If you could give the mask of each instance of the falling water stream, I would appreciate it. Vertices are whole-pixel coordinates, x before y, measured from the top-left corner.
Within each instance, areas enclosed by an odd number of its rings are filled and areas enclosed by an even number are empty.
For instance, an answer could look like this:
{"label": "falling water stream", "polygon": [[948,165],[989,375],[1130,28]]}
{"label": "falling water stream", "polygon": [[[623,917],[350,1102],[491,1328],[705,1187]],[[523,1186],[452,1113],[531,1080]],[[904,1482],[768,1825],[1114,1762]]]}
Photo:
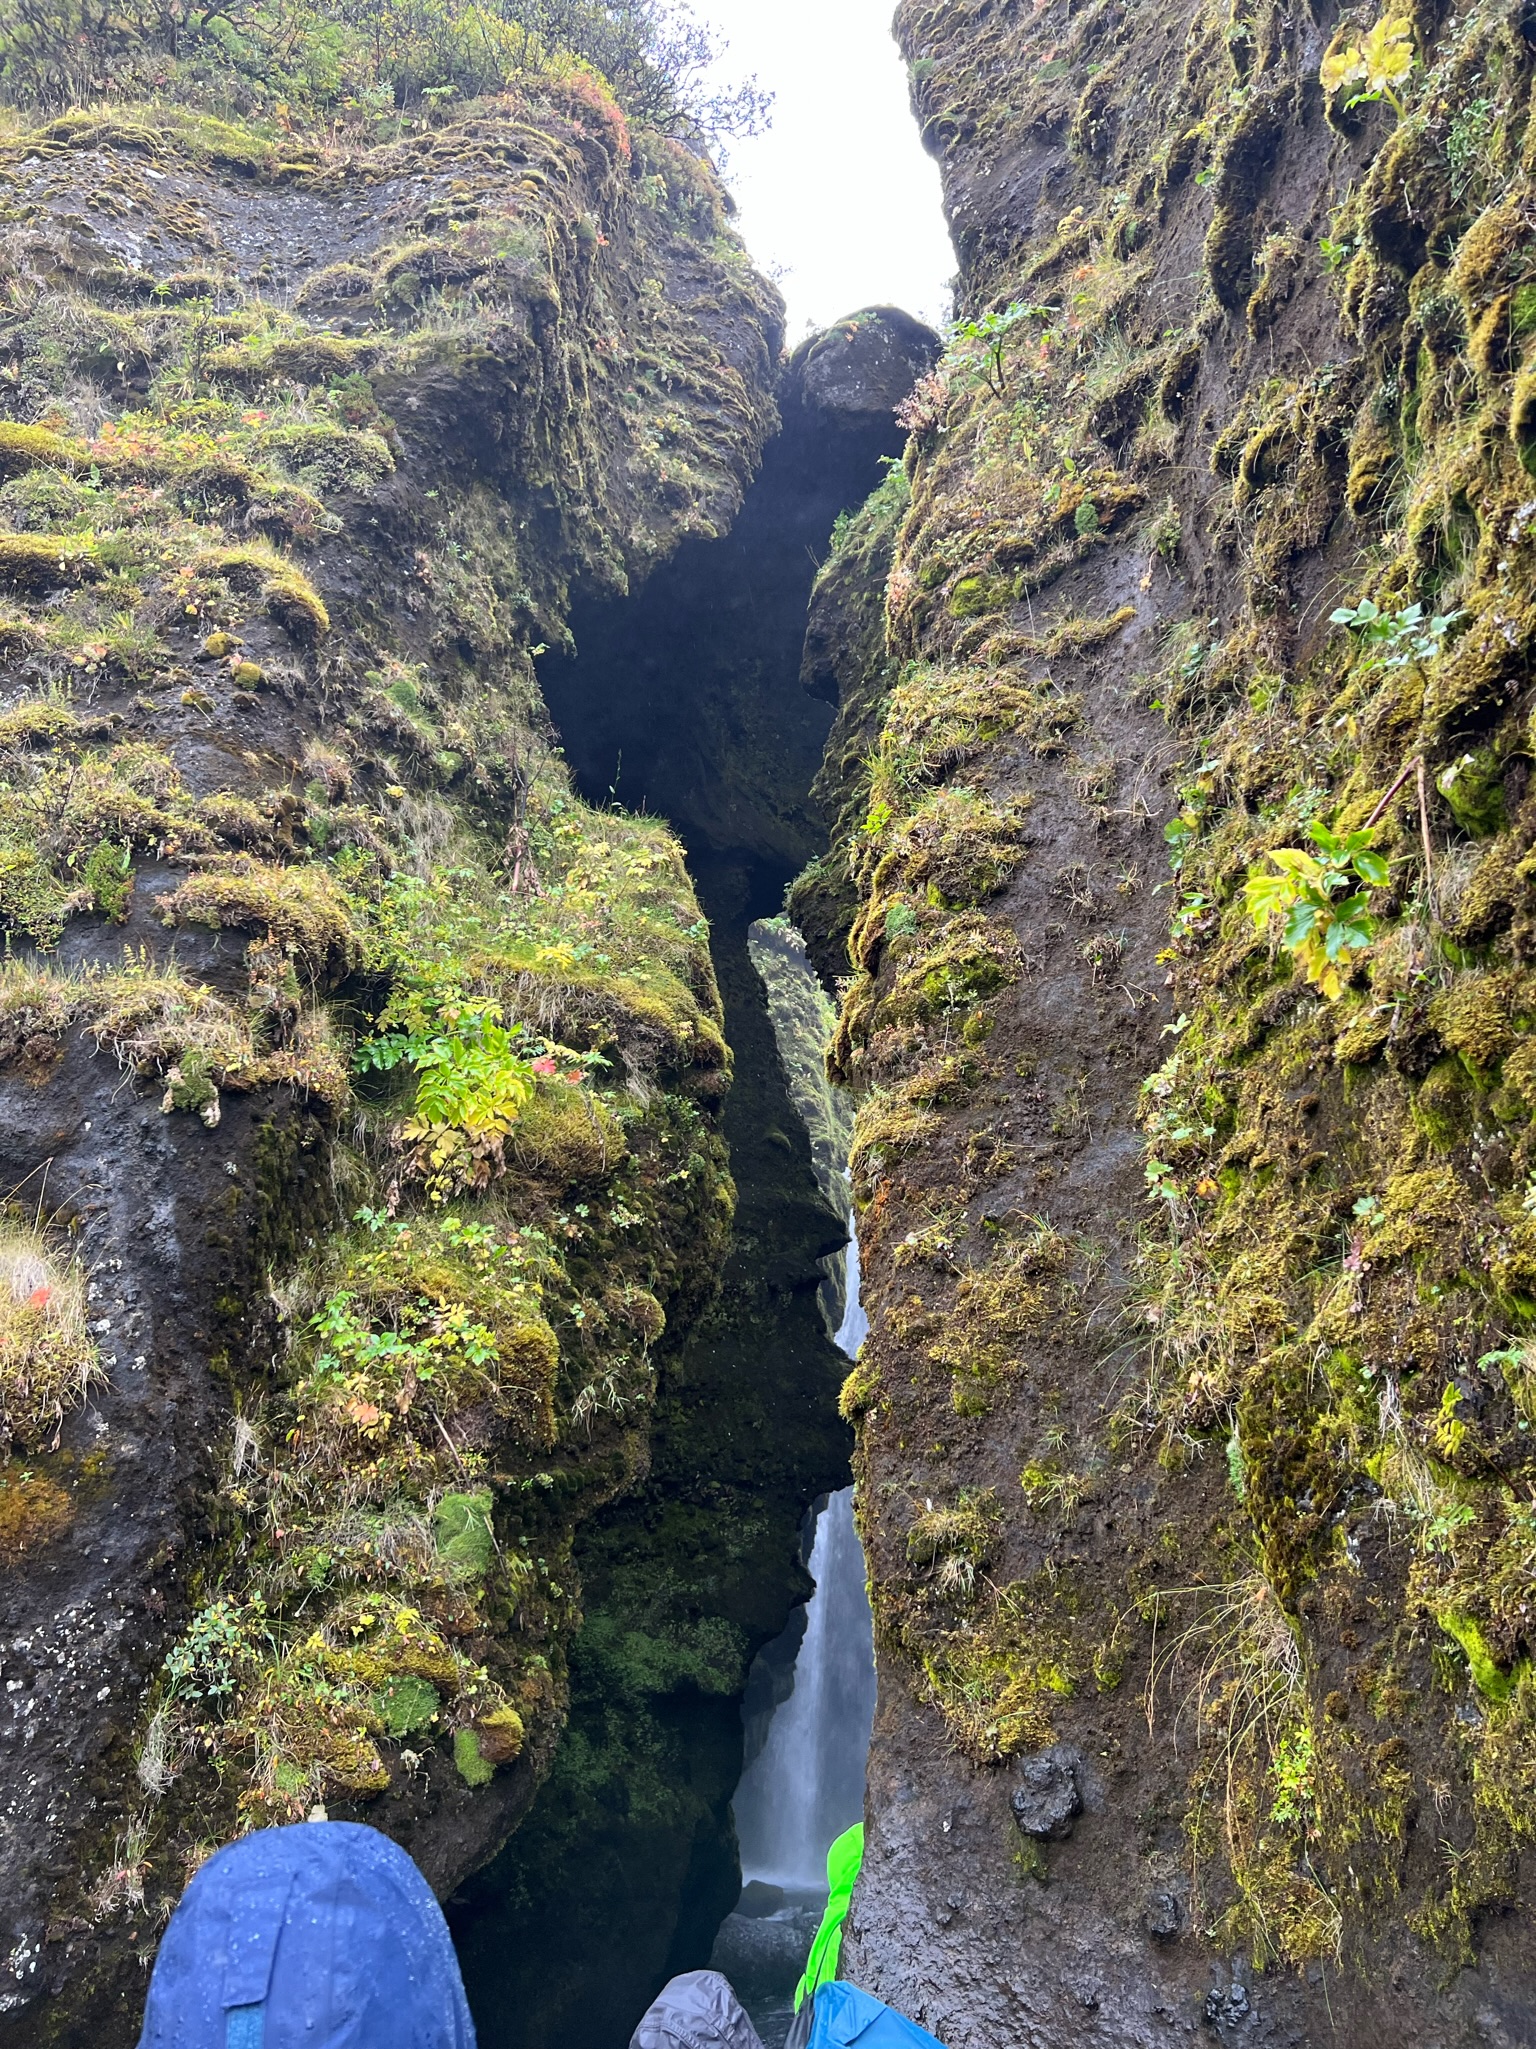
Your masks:
{"label": "falling water stream", "polygon": [[[780,2049],[792,2020],[792,1994],[826,1898],[825,1859],[832,1840],[863,1817],[864,1782],[875,1701],[873,1640],[864,1559],[853,1517],[853,1489],[833,1494],[816,1510],[808,1566],[816,1588],[803,1616],[762,1658],[769,1674],[793,1654],[792,1681],[768,1713],[766,1734],[748,1724],[748,1763],[733,1800],[744,1882],[741,1903],[721,1929],[713,1962],[733,1980],[768,2049]],[[869,1326],[860,1301],[858,1242],[851,1238],[846,1255],[846,1310],[835,1341],[850,1359],[855,1358]]]}

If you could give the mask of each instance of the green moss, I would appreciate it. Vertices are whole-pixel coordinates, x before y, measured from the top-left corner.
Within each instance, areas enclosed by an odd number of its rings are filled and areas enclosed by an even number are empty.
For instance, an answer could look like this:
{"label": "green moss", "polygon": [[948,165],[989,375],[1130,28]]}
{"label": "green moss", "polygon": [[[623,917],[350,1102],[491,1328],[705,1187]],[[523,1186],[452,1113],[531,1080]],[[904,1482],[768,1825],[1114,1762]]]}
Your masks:
{"label": "green moss", "polygon": [[330,631],[329,613],[312,583],[293,562],[266,544],[253,544],[205,551],[194,558],[194,568],[223,577],[236,589],[259,589],[273,618],[296,640],[306,645],[322,638]]}
{"label": "green moss", "polygon": [[262,456],[276,460],[300,482],[321,493],[337,490],[366,490],[394,472],[395,462],[387,443],[376,433],[354,431],[322,422],[296,424],[266,430],[255,443]]}
{"label": "green moss", "polygon": [[845,1379],[839,1396],[839,1411],[845,1422],[855,1425],[874,1409],[880,1400],[882,1385],[878,1367],[872,1358],[867,1360],[862,1358]]}
{"label": "green moss", "polygon": [[1358,427],[1350,447],[1347,498],[1350,510],[1358,519],[1380,508],[1398,463],[1398,452],[1393,436],[1383,427],[1367,416]]}
{"label": "green moss", "polygon": [[525,1726],[522,1717],[512,1705],[504,1705],[479,1716],[474,1725],[475,1738],[482,1759],[494,1766],[512,1762],[521,1754],[525,1738]]}
{"label": "green moss", "polygon": [[36,744],[42,745],[55,743],[83,729],[65,697],[47,696],[23,700],[0,714],[0,750]]}
{"label": "green moss", "polygon": [[941,1340],[929,1350],[928,1357],[952,1375],[952,1403],[961,1414],[985,1414],[993,1394],[1006,1383],[1021,1378],[1030,1366],[1028,1340],[1042,1329],[1049,1315],[1063,1306],[1059,1284],[1070,1256],[1066,1241],[1049,1229],[1038,1229],[1022,1242],[1005,1246],[991,1264],[973,1269],[960,1279]]}
{"label": "green moss", "polygon": [[104,842],[89,855],[83,870],[83,880],[97,912],[115,922],[124,922],[129,914],[133,893],[133,881],[130,847]]}
{"label": "green moss", "polygon": [[576,1187],[607,1175],[626,1156],[627,1148],[619,1124],[607,1106],[587,1092],[559,1083],[541,1087],[518,1121],[511,1140],[511,1151],[518,1164],[565,1187]]}
{"label": "green moss", "polygon": [[977,575],[958,579],[950,593],[948,608],[951,616],[957,619],[971,619],[992,614],[1004,609],[1014,601],[1014,586],[1010,579]]}
{"label": "green moss", "polygon": [[14,478],[38,466],[69,467],[83,454],[79,446],[47,428],[4,421],[0,423],[0,478]]}
{"label": "green moss", "polygon": [[95,544],[89,536],[18,534],[0,534],[0,582],[23,592],[38,592],[87,581],[98,573]]}
{"label": "green moss", "polygon": [[398,1741],[429,1729],[436,1720],[442,1705],[441,1697],[430,1681],[408,1674],[391,1677],[375,1697],[372,1704],[385,1735]]}
{"label": "green moss", "polygon": [[1448,1610],[1437,1614],[1438,1625],[1459,1645],[1466,1657],[1474,1685],[1487,1700],[1500,1704],[1510,1701],[1521,1676],[1521,1670],[1506,1671],[1491,1651],[1482,1627],[1467,1614]]}
{"label": "green moss", "polygon": [[1494,749],[1481,749],[1474,753],[1464,753],[1436,777],[1436,785],[1463,829],[1475,837],[1486,838],[1499,831],[1506,822],[1503,788],[1504,763]]}
{"label": "green moss", "polygon": [[155,901],[167,924],[190,923],[265,933],[302,960],[311,970],[341,974],[361,959],[361,942],[342,894],[328,872],[316,866],[281,867],[244,857],[230,857],[223,866],[207,868]]}
{"label": "green moss", "polygon": [[0,1565],[14,1567],[26,1556],[57,1541],[67,1534],[75,1519],[75,1503],[71,1493],[56,1480],[20,1459],[10,1459],[0,1466]]}
{"label": "green moss", "polygon": [[495,1766],[483,1754],[475,1731],[471,1728],[462,1728],[455,1733],[453,1751],[455,1767],[466,1784],[473,1788],[482,1787],[490,1783],[495,1774]]}

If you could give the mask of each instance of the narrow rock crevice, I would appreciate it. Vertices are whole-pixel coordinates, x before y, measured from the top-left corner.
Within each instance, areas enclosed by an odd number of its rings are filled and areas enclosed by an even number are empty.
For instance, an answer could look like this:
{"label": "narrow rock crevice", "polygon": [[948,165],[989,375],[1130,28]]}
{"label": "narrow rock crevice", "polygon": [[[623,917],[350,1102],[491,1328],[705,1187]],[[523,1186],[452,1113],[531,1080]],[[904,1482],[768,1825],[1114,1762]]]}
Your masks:
{"label": "narrow rock crevice", "polygon": [[751,1663],[811,1590],[799,1553],[800,1524],[811,1501],[848,1483],[851,1437],[836,1408],[847,1363],[830,1341],[822,1300],[825,1263],[846,1234],[818,1184],[808,1134],[792,1100],[746,930],[779,909],[787,882],[825,838],[810,795],[831,713],[800,688],[809,589],[838,515],[861,503],[902,441],[893,410],[934,355],[935,337],[906,316],[884,309],[856,316],[796,351],[779,386],[782,425],[726,539],[689,542],[630,599],[574,606],[575,659],[544,659],[540,679],[583,795],[658,809],[683,838],[710,934],[735,1067],[723,1117],[738,1205],[719,1295],[668,1361],[658,1393],[647,1478],[584,1526],[576,1547],[586,1618],[571,1651],[571,1718],[544,1789],[505,1852],[454,1899],[449,1913],[487,2049],[614,2049],[670,1974],[704,1966],[741,1884],[730,1805],[743,1762],[742,1700]]}

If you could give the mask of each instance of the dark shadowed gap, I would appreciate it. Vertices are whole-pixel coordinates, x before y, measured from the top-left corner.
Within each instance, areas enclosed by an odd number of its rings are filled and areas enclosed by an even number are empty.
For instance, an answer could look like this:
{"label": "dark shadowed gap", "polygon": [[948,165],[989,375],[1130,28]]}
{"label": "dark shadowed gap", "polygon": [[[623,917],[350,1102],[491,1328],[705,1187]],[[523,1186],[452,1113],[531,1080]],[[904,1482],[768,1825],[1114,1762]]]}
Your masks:
{"label": "dark shadowed gap", "polygon": [[788,881],[826,842],[809,797],[831,716],[801,685],[802,644],[811,585],[838,513],[862,502],[903,440],[892,413],[937,346],[930,332],[898,312],[861,314],[802,347],[786,368],[780,399],[784,422],[730,537],[691,541],[627,601],[576,605],[574,658],[545,658],[540,681],[582,795],[664,815],[682,835],[711,936],[736,1071],[724,1118],[738,1196],[731,1253],[716,1304],[662,1353],[648,1474],[615,1476],[615,1500],[584,1525],[576,1547],[585,1621],[570,1654],[570,1720],[550,1779],[504,1852],[448,1908],[483,2049],[622,2049],[647,2003],[673,1973],[704,1965],[741,1889],[731,1804],[744,1759],[741,1703],[753,1659],[812,1592],[798,1540],[806,1508],[849,1483],[850,1438],[835,1405],[846,1362],[830,1340],[819,1300],[826,1260],[844,1243],[843,1219],[818,1186],[809,1138],[791,1097],[747,935],[753,921],[777,913]]}

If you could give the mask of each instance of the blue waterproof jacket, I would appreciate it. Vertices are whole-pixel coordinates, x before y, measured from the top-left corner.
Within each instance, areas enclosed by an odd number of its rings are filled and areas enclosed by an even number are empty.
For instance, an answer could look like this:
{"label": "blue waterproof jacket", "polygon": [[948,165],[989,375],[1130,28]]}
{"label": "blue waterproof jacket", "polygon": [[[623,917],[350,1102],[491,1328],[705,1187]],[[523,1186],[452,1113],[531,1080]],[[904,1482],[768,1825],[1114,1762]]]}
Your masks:
{"label": "blue waterproof jacket", "polygon": [[815,1993],[814,2016],[807,2049],[884,2049],[942,2049],[934,2036],[871,1996],[845,1981],[835,1981],[822,1985]]}
{"label": "blue waterproof jacket", "polygon": [[476,2049],[474,2032],[455,1956],[440,1908],[409,1855],[369,1826],[316,1822],[254,1833],[218,1852],[193,1878],[166,1931],[152,1977],[139,2049]]}

